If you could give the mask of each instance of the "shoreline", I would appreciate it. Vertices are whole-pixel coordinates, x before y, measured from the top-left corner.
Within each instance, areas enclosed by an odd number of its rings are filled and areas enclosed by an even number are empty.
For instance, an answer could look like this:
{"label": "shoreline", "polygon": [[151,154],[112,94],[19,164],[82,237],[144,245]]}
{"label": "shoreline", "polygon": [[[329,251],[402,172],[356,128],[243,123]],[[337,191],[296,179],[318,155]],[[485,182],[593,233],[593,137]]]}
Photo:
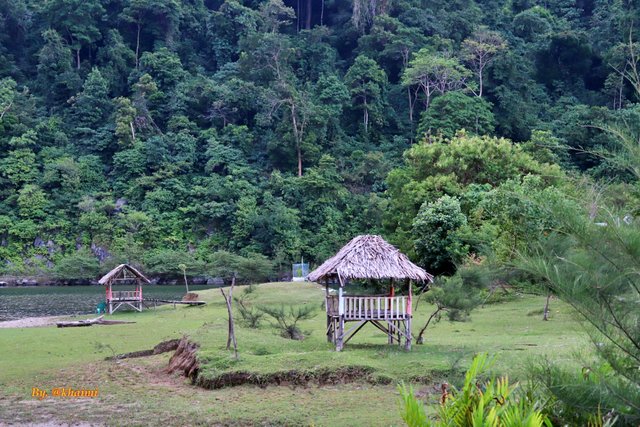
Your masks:
{"label": "shoreline", "polygon": [[50,316],[32,317],[28,317],[20,319],[12,320],[0,321],[0,329],[9,328],[23,328],[40,327],[55,326],[57,321],[65,319],[69,319],[77,316],[67,315],[62,315],[60,316]]}

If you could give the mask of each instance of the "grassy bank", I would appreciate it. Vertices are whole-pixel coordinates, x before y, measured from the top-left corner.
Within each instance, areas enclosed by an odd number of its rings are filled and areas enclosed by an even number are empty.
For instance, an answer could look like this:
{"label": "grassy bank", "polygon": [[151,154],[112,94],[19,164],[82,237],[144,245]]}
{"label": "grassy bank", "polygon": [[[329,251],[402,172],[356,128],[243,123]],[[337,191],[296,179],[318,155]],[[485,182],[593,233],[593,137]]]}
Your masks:
{"label": "grassy bank", "polygon": [[[284,339],[265,319],[259,329],[251,329],[239,324],[237,333],[240,357],[236,362],[224,348],[226,340],[226,308],[218,290],[199,291],[201,298],[209,302],[205,307],[164,307],[139,313],[117,313],[113,318],[136,321],[136,324],[82,328],[65,328],[0,329],[0,385],[8,398],[0,399],[0,420],[36,421],[50,418],[67,422],[87,421],[110,424],[147,424],[169,419],[181,424],[239,423],[353,425],[355,419],[373,425],[395,425],[399,424],[395,383],[400,380],[427,380],[446,376],[448,371],[466,366],[475,352],[486,351],[499,357],[494,369],[518,377],[531,357],[541,355],[570,363],[572,352],[585,347],[587,340],[568,307],[560,302],[552,302],[552,319],[544,323],[538,313],[544,302],[542,297],[516,297],[508,302],[490,305],[473,312],[471,321],[463,323],[440,322],[427,331],[425,343],[408,352],[386,345],[386,337],[368,325],[338,354],[324,336],[325,321],[321,307],[323,288],[312,284],[277,283],[260,285],[252,295],[251,304],[310,304],[317,307],[317,316],[300,324],[309,337],[301,342]],[[179,337],[186,334],[201,345],[198,356],[202,366],[201,376],[212,379],[229,372],[242,371],[262,375],[285,371],[309,372],[355,366],[364,368],[384,386],[359,382],[335,386],[294,388],[246,386],[209,390],[193,387],[180,378],[163,374],[169,355],[105,363],[105,356],[150,348],[162,340]],[[55,387],[100,388],[100,396],[95,400],[49,398],[39,401],[31,397],[32,386],[44,389]],[[431,306],[423,305],[416,311],[414,325],[420,326],[431,312]],[[123,412],[119,408],[135,408],[134,420],[108,415],[110,411]],[[426,394],[431,388],[422,384]]]}

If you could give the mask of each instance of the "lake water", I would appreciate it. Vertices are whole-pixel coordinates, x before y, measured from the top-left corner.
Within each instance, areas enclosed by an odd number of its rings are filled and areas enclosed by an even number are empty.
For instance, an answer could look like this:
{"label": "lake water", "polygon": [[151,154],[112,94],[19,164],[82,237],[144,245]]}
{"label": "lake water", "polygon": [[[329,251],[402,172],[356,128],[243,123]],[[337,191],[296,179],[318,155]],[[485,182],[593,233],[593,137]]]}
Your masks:
{"label": "lake water", "polygon": [[[103,286],[45,286],[23,287],[0,287],[0,321],[13,320],[29,317],[82,314],[91,314],[96,312],[96,306],[105,299],[105,290]],[[185,286],[157,285],[145,285],[143,289],[143,295],[149,298],[180,300],[185,293]],[[212,287],[207,285],[189,285],[189,291],[194,292]],[[114,290],[133,290],[134,287],[124,286],[114,286]]]}

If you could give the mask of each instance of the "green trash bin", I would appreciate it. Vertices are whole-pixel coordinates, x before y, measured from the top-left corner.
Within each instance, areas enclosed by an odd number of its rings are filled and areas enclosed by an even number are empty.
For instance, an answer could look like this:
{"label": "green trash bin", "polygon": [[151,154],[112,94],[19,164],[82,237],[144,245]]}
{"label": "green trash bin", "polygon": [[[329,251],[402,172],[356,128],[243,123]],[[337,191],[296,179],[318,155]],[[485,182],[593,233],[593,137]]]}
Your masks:
{"label": "green trash bin", "polygon": [[99,303],[96,308],[97,314],[101,314],[106,313],[107,304],[104,300],[103,302]]}

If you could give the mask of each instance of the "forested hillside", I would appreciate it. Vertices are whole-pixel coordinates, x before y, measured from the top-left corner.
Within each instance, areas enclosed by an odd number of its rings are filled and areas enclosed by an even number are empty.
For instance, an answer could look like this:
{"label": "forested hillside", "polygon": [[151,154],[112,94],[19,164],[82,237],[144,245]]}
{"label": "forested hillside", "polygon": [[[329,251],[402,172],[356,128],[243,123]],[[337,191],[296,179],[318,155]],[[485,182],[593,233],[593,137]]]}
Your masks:
{"label": "forested hillside", "polygon": [[518,194],[548,200],[559,196],[568,177],[581,173],[610,182],[625,181],[626,172],[586,152],[613,147],[612,135],[597,128],[603,123],[636,123],[639,117],[633,85],[621,75],[635,65],[632,25],[639,15],[636,3],[619,0],[544,1],[451,0],[0,0],[0,273],[94,275],[101,263],[136,262],[155,272],[177,271],[180,263],[194,273],[218,250],[250,257],[261,253],[286,270],[293,260],[322,261],[357,233],[381,233],[433,272],[451,272],[458,260],[488,244],[498,256],[507,256],[530,236],[550,227],[550,218],[514,196]]}

